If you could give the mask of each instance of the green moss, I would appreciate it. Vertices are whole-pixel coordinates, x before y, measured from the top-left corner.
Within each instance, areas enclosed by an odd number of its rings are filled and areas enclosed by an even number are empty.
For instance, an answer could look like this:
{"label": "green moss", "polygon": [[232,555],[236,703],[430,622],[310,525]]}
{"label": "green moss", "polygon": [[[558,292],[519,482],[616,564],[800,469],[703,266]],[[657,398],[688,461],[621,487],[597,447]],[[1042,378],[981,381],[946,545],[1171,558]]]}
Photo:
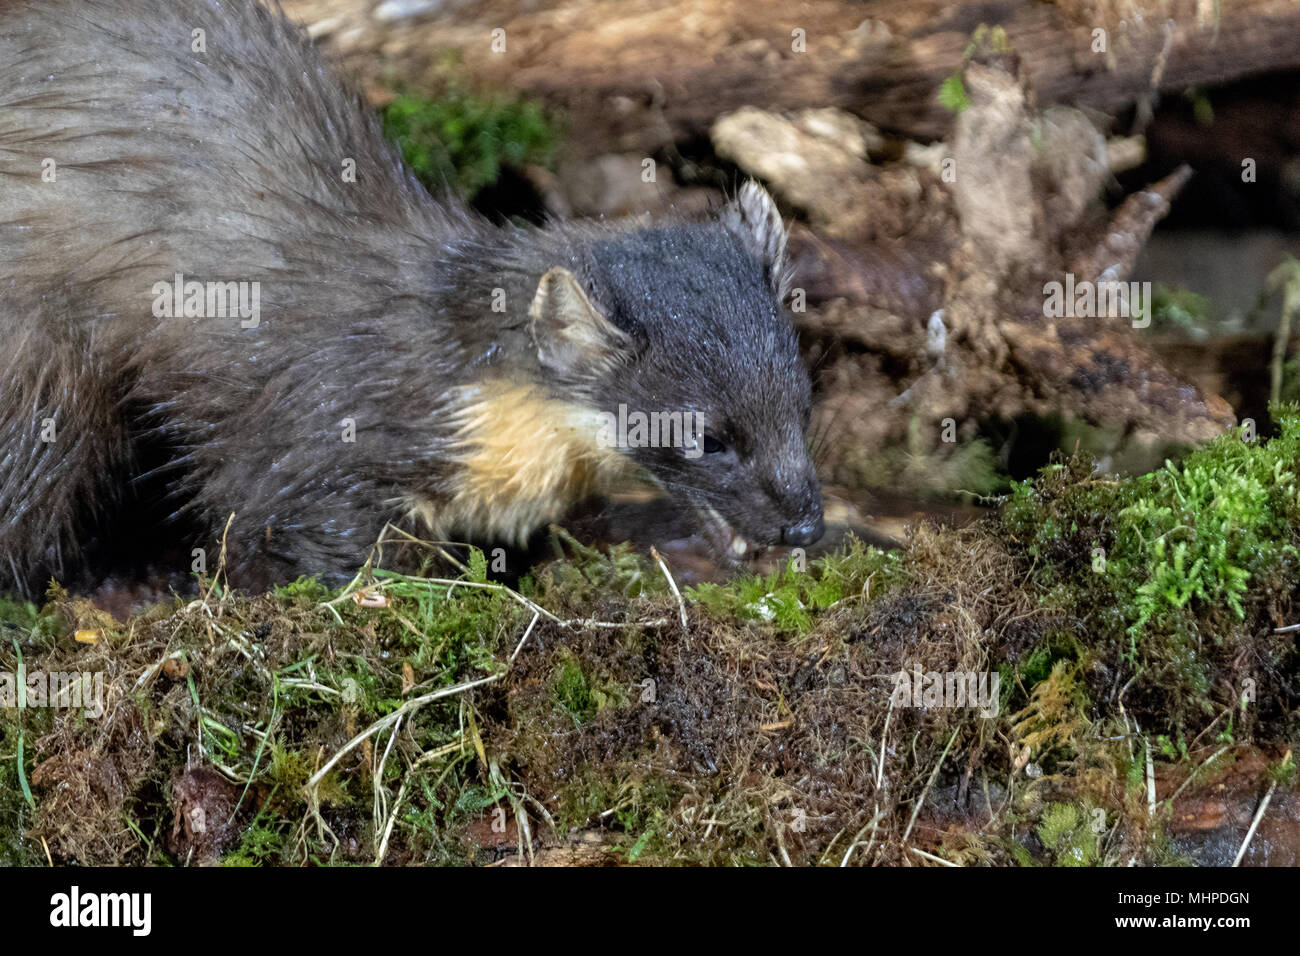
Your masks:
{"label": "green moss", "polygon": [[1072,661],[1078,659],[1080,651],[1077,643],[1070,634],[1059,632],[1036,646],[1020,660],[1016,669],[1016,678],[1027,688],[1032,688],[1049,677],[1055,665],[1062,660]]}
{"label": "green moss", "polygon": [[[382,627],[380,636],[393,650],[402,652],[417,684],[430,680],[447,681],[467,667],[485,674],[497,673],[501,665],[498,655],[503,646],[505,635],[513,629],[523,615],[520,606],[504,590],[450,585],[380,570],[374,576],[386,585],[385,592],[392,613],[378,617]],[[474,581],[474,560],[471,554],[471,572],[465,579]],[[478,564],[479,584],[486,576],[483,566]]]}
{"label": "green moss", "polygon": [[859,594],[871,579],[873,592],[878,595],[897,578],[899,555],[895,552],[885,552],[853,540],[838,552],[816,559],[803,571],[792,561],[778,574],[739,576],[724,584],[706,583],[687,589],[687,596],[719,618],[745,620],[769,624],[778,630],[802,634],[810,630],[818,613],[828,609],[848,596]]}
{"label": "green moss", "polygon": [[1176,735],[1176,739],[1171,739],[1168,735],[1157,735],[1156,744],[1162,757],[1169,761],[1184,761],[1188,759],[1187,746],[1182,734]]}
{"label": "green moss", "polygon": [[1297,515],[1295,461],[1274,461],[1275,454],[1252,453],[1244,443],[1231,442],[1220,448],[1217,460],[1190,460],[1181,470],[1171,465],[1145,481],[1136,501],[1120,511],[1122,571],[1150,570],[1135,592],[1136,618],[1129,631],[1139,635],[1153,618],[1174,613],[1193,601],[1225,603],[1239,620],[1246,615],[1242,605],[1251,581],[1285,557],[1297,556],[1289,528]]}
{"label": "green moss", "polygon": [[[60,621],[52,607],[38,608],[34,603],[0,596],[0,649],[12,650],[11,639],[17,636],[25,651],[32,653],[47,650],[55,645],[60,635],[66,633],[66,625]],[[56,586],[51,590],[55,598],[63,594],[62,589]]]}
{"label": "green moss", "polygon": [[588,766],[575,769],[562,789],[560,828],[591,826],[594,822],[605,820],[614,825],[622,836],[614,845],[615,852],[629,862],[662,859],[670,848],[678,850],[669,837],[673,809],[681,797],[681,790],[663,779],[626,776],[612,778],[600,769]]}
{"label": "green moss", "polygon": [[287,826],[285,822],[268,823],[260,821],[244,830],[237,848],[222,858],[220,865],[230,867],[247,867],[267,865],[282,865],[289,862],[286,858]]}
{"label": "green moss", "polygon": [[277,597],[289,601],[298,600],[309,604],[324,601],[332,597],[334,592],[320,582],[317,576],[302,576],[292,583],[275,588],[272,593]]}
{"label": "green moss", "polygon": [[1005,842],[1014,862],[1019,866],[1024,867],[1034,867],[1038,865],[1029,851],[1024,845],[1015,840]]}
{"label": "green moss", "polygon": [[555,698],[562,710],[570,716],[578,726],[590,721],[601,711],[608,707],[626,707],[630,702],[630,695],[627,689],[618,682],[598,673],[597,667],[599,662],[588,662],[586,669],[576,656],[564,649],[560,654],[553,680]]}
{"label": "green moss", "polygon": [[1135,659],[1146,636],[1161,631],[1169,654],[1180,655],[1178,645],[1195,632],[1198,621],[1213,620],[1216,641],[1229,634],[1232,620],[1244,620],[1248,601],[1257,600],[1261,584],[1293,575],[1298,559],[1296,529],[1300,513],[1296,470],[1300,447],[1300,417],[1294,407],[1274,407],[1281,432],[1269,441],[1246,442],[1230,433],[1193,453],[1180,465],[1171,464],[1152,474],[1114,482],[1091,475],[1089,464],[1079,459],[1049,465],[1035,481],[1016,483],[1004,509],[1000,524],[1011,545],[1034,561],[1035,582],[1050,601],[1084,611],[1110,635],[1121,631],[1129,637],[1128,654]]}
{"label": "green moss", "polygon": [[1045,848],[1051,853],[1052,861],[1055,865],[1069,867],[1092,866],[1098,864],[1098,841],[1093,822],[1096,818],[1091,807],[1063,803],[1054,803],[1048,806],[1036,831]]}
{"label": "green moss", "polygon": [[1289,749],[1281,760],[1269,767],[1269,779],[1275,784],[1284,788],[1294,788],[1298,777],[1296,764],[1293,752]]}
{"label": "green moss", "polygon": [[382,110],[383,131],[401,149],[404,159],[421,181],[434,190],[448,186],[467,198],[496,183],[504,167],[520,168],[530,164],[549,165],[553,160],[558,138],[554,126],[537,104],[500,96],[478,96],[454,85],[434,100],[411,94],[400,94]]}
{"label": "green moss", "polygon": [[[1287,741],[1294,735],[1294,635],[1272,633],[1279,621],[1295,621],[1300,411],[1278,406],[1279,435],[1251,444],[1230,436],[1146,476],[1113,480],[1096,476],[1082,457],[1059,461],[1010,492],[1000,515],[959,530],[920,529],[906,549],[890,554],[853,542],[837,553],[774,573],[689,589],[688,627],[682,628],[658,565],[621,547],[598,551],[557,534],[557,561],[537,569],[522,590],[546,609],[507,674],[505,665],[534,611],[490,582],[485,556],[471,551],[459,582],[376,571],[370,585],[387,599],[364,607],[305,578],[269,596],[224,595],[142,616],[92,647],[66,637],[93,610],[56,590],[49,605],[0,604],[5,639],[17,637],[28,666],[107,668],[117,706],[98,724],[67,713],[23,713],[25,775],[49,767],[28,804],[18,778],[16,720],[0,719],[0,860],[40,864],[44,836],[56,861],[171,863],[169,784],[188,763],[218,763],[245,795],[226,865],[370,862],[389,828],[387,863],[491,862],[512,839],[484,838],[485,817],[503,808],[529,814],[536,834],[592,828],[628,862],[760,863],[914,862],[901,838],[931,779],[936,789],[967,773],[981,836],[944,844],[948,860],[1091,866],[1130,857],[1167,859],[1145,814],[1145,747],[1172,761],[1200,764],[1207,745]],[[1005,706],[991,718],[965,708],[893,707],[889,676],[915,665],[999,671]],[[68,803],[54,757],[80,772],[89,756],[112,759],[126,804],[108,805],[94,792]],[[190,664],[184,680],[140,676],[178,653]],[[1249,708],[1232,704],[1248,677],[1254,691]],[[1294,762],[1272,768],[1279,783],[1294,778]],[[12,649],[0,642],[0,669],[13,669]],[[331,771],[313,788],[307,784],[335,756]]]}
{"label": "green moss", "polygon": [[37,625],[39,614],[37,607],[31,602],[17,600],[5,597],[0,597],[0,629],[8,629],[33,630]]}
{"label": "green moss", "polygon": [[555,678],[555,694],[560,704],[573,718],[576,723],[580,724],[589,720],[594,716],[600,705],[600,700],[593,692],[587,677],[579,663],[570,656],[561,663]]}
{"label": "green moss", "polygon": [[[1112,480],[1092,473],[1090,461],[1078,456],[1050,464],[1034,480],[1015,484],[997,523],[1009,551],[1019,556],[1028,575],[1027,589],[1044,610],[1065,614],[1090,663],[1110,674],[1122,675],[1132,694],[1159,701],[1171,742],[1202,716],[1222,710],[1220,686],[1230,672],[1234,683],[1251,677],[1287,712],[1286,689],[1273,676],[1291,666],[1288,647],[1265,638],[1274,602],[1291,591],[1300,575],[1300,480],[1300,414],[1295,406],[1272,406],[1279,432],[1270,438],[1247,442],[1232,432],[1148,475]],[[1258,662],[1243,673],[1242,659]]]}

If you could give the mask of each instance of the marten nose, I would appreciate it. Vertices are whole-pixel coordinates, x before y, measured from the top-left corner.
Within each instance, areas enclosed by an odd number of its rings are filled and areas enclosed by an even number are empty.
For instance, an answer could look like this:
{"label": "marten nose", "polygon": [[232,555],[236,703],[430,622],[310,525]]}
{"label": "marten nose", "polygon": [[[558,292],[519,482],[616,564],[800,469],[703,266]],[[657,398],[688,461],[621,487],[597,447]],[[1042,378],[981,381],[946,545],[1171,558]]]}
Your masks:
{"label": "marten nose", "polygon": [[819,513],[815,518],[782,529],[782,544],[795,546],[808,545],[816,542],[823,536],[825,529],[823,515]]}

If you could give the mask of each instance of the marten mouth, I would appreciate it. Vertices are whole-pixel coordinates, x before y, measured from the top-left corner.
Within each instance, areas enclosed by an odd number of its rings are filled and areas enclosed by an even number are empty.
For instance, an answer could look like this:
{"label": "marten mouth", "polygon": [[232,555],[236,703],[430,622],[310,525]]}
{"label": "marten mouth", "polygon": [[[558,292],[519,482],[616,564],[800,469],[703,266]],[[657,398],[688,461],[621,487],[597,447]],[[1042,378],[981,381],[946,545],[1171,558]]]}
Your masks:
{"label": "marten mouth", "polygon": [[720,557],[738,565],[748,556],[758,551],[761,547],[740,534],[731,525],[717,510],[706,504],[700,503],[697,509],[703,520],[705,539]]}

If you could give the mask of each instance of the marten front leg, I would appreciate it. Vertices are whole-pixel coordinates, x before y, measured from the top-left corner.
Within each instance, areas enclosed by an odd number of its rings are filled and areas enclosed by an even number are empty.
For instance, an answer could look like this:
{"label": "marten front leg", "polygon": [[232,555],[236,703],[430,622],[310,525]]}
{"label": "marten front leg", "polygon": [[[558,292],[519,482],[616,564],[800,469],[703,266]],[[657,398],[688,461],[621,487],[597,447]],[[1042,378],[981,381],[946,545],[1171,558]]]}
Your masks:
{"label": "marten front leg", "polygon": [[234,435],[199,449],[192,502],[209,534],[204,550],[208,569],[215,569],[225,535],[225,574],[232,585],[256,591],[314,574],[333,587],[347,582],[363,564],[389,517],[383,503],[393,497],[373,475],[375,464],[367,450],[342,439],[332,422],[318,430],[304,423],[263,426],[254,431],[236,427]]}

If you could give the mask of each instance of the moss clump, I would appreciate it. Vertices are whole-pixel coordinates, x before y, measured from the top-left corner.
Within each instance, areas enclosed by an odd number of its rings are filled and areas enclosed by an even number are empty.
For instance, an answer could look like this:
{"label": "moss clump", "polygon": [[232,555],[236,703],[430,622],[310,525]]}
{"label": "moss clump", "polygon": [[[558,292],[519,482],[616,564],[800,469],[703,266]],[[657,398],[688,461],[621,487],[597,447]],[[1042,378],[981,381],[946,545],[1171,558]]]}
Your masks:
{"label": "moss clump", "polygon": [[267,865],[279,865],[289,862],[286,844],[289,838],[288,827],[282,824],[266,823],[258,820],[244,830],[237,848],[222,858],[221,865],[231,867],[247,867]]}
{"label": "moss clump", "polygon": [[555,693],[560,704],[573,718],[576,723],[581,724],[593,718],[603,702],[603,696],[593,690],[581,666],[572,656],[567,656],[559,665],[555,679]]}
{"label": "moss clump", "polygon": [[[1052,862],[1056,865],[1068,867],[1094,866],[1098,861],[1099,851],[1099,831],[1094,821],[1093,808],[1066,803],[1054,803],[1049,806],[1036,830],[1041,843],[1051,854]],[[1104,810],[1100,815],[1104,821]]]}
{"label": "moss clump", "polygon": [[384,134],[398,145],[408,166],[431,190],[449,187],[470,200],[481,190],[496,183],[504,167],[520,168],[529,164],[551,165],[558,140],[556,129],[537,104],[498,96],[480,96],[454,86],[435,98],[401,93],[381,111]]}
{"label": "moss clump", "polygon": [[324,601],[333,596],[331,590],[321,583],[316,576],[304,576],[289,584],[275,588],[272,593],[278,598],[288,601],[300,601],[306,604],[316,603]]}
{"label": "moss clump", "polygon": [[36,627],[39,617],[39,612],[37,608],[32,602],[15,600],[0,597],[0,629],[30,631]]}
{"label": "moss clump", "polygon": [[778,574],[741,576],[724,585],[704,583],[686,590],[688,597],[720,618],[767,623],[779,632],[807,633],[812,627],[816,615],[831,608],[846,598],[861,595],[871,581],[875,595],[879,595],[898,578],[899,558],[897,553],[885,552],[854,540],[842,552],[818,558],[805,570],[792,561]]}
{"label": "moss clump", "polygon": [[[1161,686],[1183,706],[1208,709],[1213,673],[1258,633],[1257,616],[1272,611],[1297,579],[1300,509],[1300,418],[1295,407],[1274,406],[1279,433],[1268,440],[1248,442],[1232,433],[1151,474],[1112,482],[1091,473],[1090,463],[1076,458],[1051,464],[1036,480],[1016,484],[999,521],[1008,543],[1024,554],[1039,599],[1074,614],[1102,659],[1120,655],[1149,687]],[[1280,646],[1267,654],[1276,664]]]}

